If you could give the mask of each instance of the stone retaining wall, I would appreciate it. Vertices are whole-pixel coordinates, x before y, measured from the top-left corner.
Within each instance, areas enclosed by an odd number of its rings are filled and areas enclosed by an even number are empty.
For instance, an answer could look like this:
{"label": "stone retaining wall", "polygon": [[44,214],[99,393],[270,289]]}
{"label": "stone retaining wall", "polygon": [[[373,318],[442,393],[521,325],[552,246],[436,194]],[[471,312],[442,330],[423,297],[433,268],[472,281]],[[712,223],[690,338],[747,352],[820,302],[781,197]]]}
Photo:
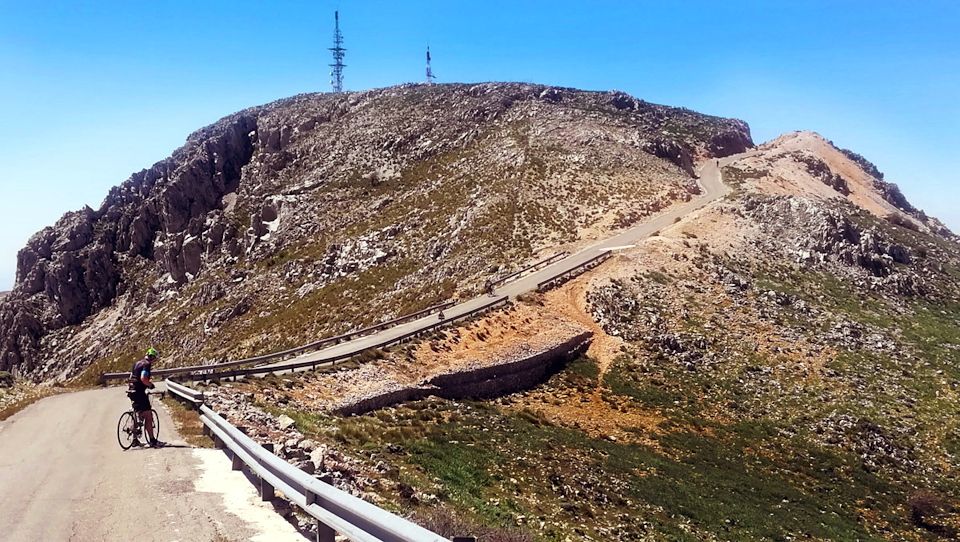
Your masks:
{"label": "stone retaining wall", "polygon": [[586,352],[592,338],[592,332],[584,332],[546,350],[529,355],[517,360],[473,370],[455,372],[437,376],[424,384],[387,392],[340,407],[334,412],[344,415],[361,414],[406,401],[423,399],[431,395],[453,400],[469,398],[491,398],[530,388],[546,380],[564,365]]}

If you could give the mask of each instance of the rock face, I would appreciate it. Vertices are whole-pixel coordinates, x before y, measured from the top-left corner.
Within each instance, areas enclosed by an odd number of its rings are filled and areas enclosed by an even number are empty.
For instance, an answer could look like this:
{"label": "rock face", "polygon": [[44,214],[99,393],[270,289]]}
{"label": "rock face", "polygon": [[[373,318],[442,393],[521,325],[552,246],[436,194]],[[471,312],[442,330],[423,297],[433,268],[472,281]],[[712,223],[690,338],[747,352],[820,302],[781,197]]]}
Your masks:
{"label": "rock face", "polygon": [[[100,208],[66,213],[55,225],[36,233],[19,253],[15,288],[0,301],[0,369],[41,379],[75,372],[112,351],[101,339],[94,348],[71,339],[86,321],[111,306],[122,306],[127,326],[145,317],[151,306],[179,297],[179,291],[197,280],[212,312],[202,315],[207,335],[263,303],[270,293],[254,288],[249,272],[260,273],[295,250],[312,256],[285,263],[285,280],[307,299],[335,281],[355,278],[373,268],[423,260],[434,263],[413,271],[416,284],[475,276],[483,261],[514,261],[557,241],[576,242],[582,229],[610,223],[620,227],[695,193],[694,159],[729,155],[752,145],[746,123],[648,103],[619,92],[588,92],[526,84],[482,84],[478,85],[408,85],[359,93],[302,95],[236,113],[190,135],[185,145],[171,156],[109,191]],[[182,332],[173,350],[203,343],[201,336],[184,339]],[[173,341],[154,329],[140,340]],[[225,273],[231,280],[226,291],[213,291]],[[66,369],[56,358],[72,358]],[[251,284],[249,292],[235,284]]]}
{"label": "rock face", "polygon": [[174,280],[184,280],[187,273],[199,271],[199,250],[197,239],[204,229],[205,215],[219,206],[224,195],[238,187],[242,168],[251,158],[253,145],[248,134],[255,133],[255,117],[240,114],[192,135],[187,144],[170,158],[134,175],[122,185],[111,189],[99,210],[85,209],[66,213],[56,224],[33,235],[19,253],[15,288],[0,306],[0,367],[26,373],[40,354],[39,340],[48,331],[76,325],[89,316],[109,305],[123,288],[122,263],[132,257],[151,257],[163,266]]}
{"label": "rock face", "polygon": [[861,267],[877,278],[892,274],[895,263],[911,264],[911,254],[905,247],[889,241],[877,227],[866,228],[850,220],[847,213],[808,200],[758,196],[752,196],[745,201],[744,207],[750,217],[761,223],[779,222],[783,229],[777,242],[793,249],[796,260],[816,259],[820,262],[833,261]]}
{"label": "rock face", "polygon": [[785,134],[758,147],[758,152],[728,170],[733,181],[744,183],[744,188],[768,194],[790,195],[819,200],[844,199],[869,212],[898,226],[952,240],[955,236],[940,221],[927,215],[909,203],[897,185],[886,181],[876,166],[852,151],[838,148],[818,134],[808,131]]}

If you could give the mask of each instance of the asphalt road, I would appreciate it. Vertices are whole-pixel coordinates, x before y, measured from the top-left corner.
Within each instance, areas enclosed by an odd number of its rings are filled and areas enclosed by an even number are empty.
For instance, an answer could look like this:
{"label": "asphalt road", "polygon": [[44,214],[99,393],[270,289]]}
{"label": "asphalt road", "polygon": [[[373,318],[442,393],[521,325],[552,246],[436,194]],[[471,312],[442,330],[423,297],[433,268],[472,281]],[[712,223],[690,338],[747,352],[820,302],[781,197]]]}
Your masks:
{"label": "asphalt road", "polygon": [[[117,441],[117,425],[120,414],[130,407],[123,388],[114,387],[66,394],[43,399],[0,424],[0,539],[5,542],[66,541],[175,541],[246,540],[255,537],[262,529],[225,510],[224,495],[211,491],[197,491],[194,482],[210,469],[210,458],[198,454],[212,454],[217,477],[243,476],[230,471],[230,462],[220,450],[193,450],[181,441],[166,410],[151,398],[160,415],[161,438],[172,445],[161,449],[135,448],[123,452]],[[247,483],[245,488],[255,499],[255,488]]]}
{"label": "asphalt road", "polygon": [[[721,198],[731,190],[721,183],[719,168],[744,157],[752,155],[754,151],[708,161],[701,169],[699,183],[702,190],[701,196],[643,223],[556,262],[544,268],[497,288],[496,296],[508,296],[512,299],[536,289],[540,282],[573,269],[604,251],[630,245],[674,223],[676,219]],[[282,368],[293,364],[315,361],[320,363],[343,355],[357,353],[380,344],[387,340],[393,340],[413,331],[423,329],[437,322],[437,315],[434,314],[323,349],[315,352],[264,366],[280,369],[277,373],[282,374]],[[444,312],[448,319],[459,317],[491,300],[485,295],[448,308]]]}

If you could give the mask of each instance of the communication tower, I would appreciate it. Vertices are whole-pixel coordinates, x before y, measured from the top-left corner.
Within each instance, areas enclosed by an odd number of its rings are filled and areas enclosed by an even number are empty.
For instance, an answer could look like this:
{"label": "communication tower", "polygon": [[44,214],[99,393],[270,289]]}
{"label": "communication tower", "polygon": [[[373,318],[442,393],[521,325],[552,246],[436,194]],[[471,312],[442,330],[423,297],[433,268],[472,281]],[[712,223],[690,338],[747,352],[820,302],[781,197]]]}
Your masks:
{"label": "communication tower", "polygon": [[429,46],[428,45],[426,55],[426,84],[432,84],[435,78],[432,72],[430,63],[431,61]]}
{"label": "communication tower", "polygon": [[343,42],[343,38],[339,28],[338,11],[335,11],[335,22],[334,47],[329,49],[333,52],[334,63],[329,65],[333,68],[330,74],[331,78],[330,82],[332,86],[332,93],[338,93],[342,92],[343,72],[344,65],[343,60],[346,49],[342,47]]}

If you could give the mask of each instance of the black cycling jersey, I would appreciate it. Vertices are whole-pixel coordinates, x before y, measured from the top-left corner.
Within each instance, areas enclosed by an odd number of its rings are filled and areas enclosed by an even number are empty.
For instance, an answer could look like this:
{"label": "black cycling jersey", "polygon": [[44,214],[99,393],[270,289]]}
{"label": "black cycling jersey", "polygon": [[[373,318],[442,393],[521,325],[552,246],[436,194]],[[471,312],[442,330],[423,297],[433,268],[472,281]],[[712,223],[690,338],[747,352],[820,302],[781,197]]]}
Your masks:
{"label": "black cycling jersey", "polygon": [[145,373],[149,380],[151,373],[151,361],[147,358],[143,358],[135,363],[131,371],[131,375],[129,379],[129,387],[130,391],[145,392],[147,388],[142,381],[142,377]]}

